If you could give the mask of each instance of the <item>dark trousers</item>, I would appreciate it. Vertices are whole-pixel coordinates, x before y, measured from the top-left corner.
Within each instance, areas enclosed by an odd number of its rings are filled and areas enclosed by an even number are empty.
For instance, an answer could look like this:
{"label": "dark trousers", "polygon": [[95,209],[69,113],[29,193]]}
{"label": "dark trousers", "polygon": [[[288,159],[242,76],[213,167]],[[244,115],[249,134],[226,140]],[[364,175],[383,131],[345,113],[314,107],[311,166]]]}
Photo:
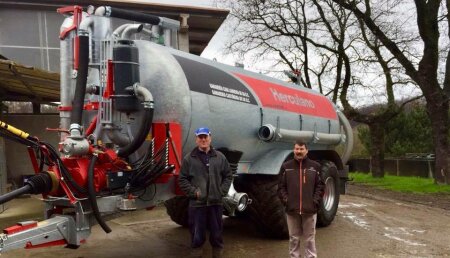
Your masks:
{"label": "dark trousers", "polygon": [[212,205],[214,206],[198,207],[189,207],[189,225],[191,236],[191,248],[198,248],[202,246],[206,240],[206,230],[210,230],[210,235],[209,239],[210,243],[213,248],[223,248],[223,240],[222,236],[223,228],[222,216],[223,212],[223,205]]}

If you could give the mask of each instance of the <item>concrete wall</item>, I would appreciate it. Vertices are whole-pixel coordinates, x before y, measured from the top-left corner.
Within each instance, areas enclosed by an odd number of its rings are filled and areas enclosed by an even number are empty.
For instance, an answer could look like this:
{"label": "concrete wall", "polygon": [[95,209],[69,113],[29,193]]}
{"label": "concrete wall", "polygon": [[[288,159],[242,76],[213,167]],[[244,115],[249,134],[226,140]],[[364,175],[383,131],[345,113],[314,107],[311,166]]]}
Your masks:
{"label": "concrete wall", "polygon": [[[9,124],[30,134],[57,147],[59,138],[58,133],[46,131],[46,128],[59,128],[59,117],[57,114],[45,115],[12,115],[2,116],[2,120]],[[20,187],[22,183],[22,175],[32,175],[34,172],[28,153],[26,146],[7,140],[5,140],[6,162],[6,167],[8,180],[12,180]],[[1,163],[1,156],[0,161]]]}
{"label": "concrete wall", "polygon": [[[5,193],[7,192],[6,188],[7,178],[6,166],[5,153],[5,146],[3,138],[0,138],[0,195]],[[4,204],[0,205],[0,212],[1,214],[4,210]]]}
{"label": "concrete wall", "polygon": [[[385,173],[389,175],[406,176],[411,176],[429,178],[433,178],[434,168],[434,160],[420,159],[415,160],[411,159],[386,159],[384,164],[385,168]],[[360,172],[371,173],[371,168],[370,159],[353,159],[349,161],[349,168],[350,172]]]}

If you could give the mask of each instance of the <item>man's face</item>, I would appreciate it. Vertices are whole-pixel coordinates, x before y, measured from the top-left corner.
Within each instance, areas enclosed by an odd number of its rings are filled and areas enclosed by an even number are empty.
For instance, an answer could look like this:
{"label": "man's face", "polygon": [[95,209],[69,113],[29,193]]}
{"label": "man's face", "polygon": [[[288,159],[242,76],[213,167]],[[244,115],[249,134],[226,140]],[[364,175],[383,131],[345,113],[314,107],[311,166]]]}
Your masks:
{"label": "man's face", "polygon": [[196,143],[199,148],[203,150],[207,150],[210,147],[211,143],[211,136],[209,135],[200,135],[196,136]]}
{"label": "man's face", "polygon": [[299,160],[305,158],[308,152],[308,151],[305,145],[301,145],[295,144],[294,147],[294,151],[293,149],[295,159]]}

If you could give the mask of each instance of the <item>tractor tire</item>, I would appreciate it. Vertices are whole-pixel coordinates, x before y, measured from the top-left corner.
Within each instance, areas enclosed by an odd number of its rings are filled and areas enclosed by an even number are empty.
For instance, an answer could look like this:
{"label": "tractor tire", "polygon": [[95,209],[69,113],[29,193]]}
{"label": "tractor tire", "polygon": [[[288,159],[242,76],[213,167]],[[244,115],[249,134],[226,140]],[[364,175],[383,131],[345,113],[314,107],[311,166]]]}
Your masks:
{"label": "tractor tire", "polygon": [[177,196],[165,201],[164,204],[166,208],[167,214],[170,216],[171,220],[180,225],[184,227],[188,227],[188,215],[189,199],[185,196]]}
{"label": "tractor tire", "polygon": [[235,187],[238,192],[246,192],[252,201],[248,206],[243,215],[248,215],[250,218],[262,232],[266,236],[273,238],[285,239],[288,238],[288,231],[284,206],[279,199],[277,192],[278,188],[279,176],[261,175],[240,175],[235,181]]}
{"label": "tractor tire", "polygon": [[325,192],[322,200],[320,206],[319,210],[317,214],[317,227],[325,227],[331,224],[337,212],[339,201],[340,194],[339,189],[340,178],[339,177],[337,168],[335,164],[330,161],[325,160],[319,161],[322,165],[321,174],[321,178],[325,185]]}

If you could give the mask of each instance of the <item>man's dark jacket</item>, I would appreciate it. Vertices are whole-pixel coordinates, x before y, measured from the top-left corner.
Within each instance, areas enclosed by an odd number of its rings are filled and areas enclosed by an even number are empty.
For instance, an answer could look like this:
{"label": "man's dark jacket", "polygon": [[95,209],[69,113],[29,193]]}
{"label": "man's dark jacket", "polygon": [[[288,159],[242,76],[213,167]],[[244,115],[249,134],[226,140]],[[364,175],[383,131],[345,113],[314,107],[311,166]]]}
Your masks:
{"label": "man's dark jacket", "polygon": [[304,214],[315,214],[318,210],[320,202],[323,196],[325,187],[319,173],[321,168],[320,164],[306,157],[304,159],[300,160],[293,159],[286,162],[282,165],[280,172],[281,177],[278,188],[278,192],[280,199],[286,206],[286,212],[294,212]]}
{"label": "man's dark jacket", "polygon": [[[190,199],[190,207],[200,207],[212,205],[222,205],[222,197],[226,196],[231,185],[232,179],[232,173],[228,162],[222,153],[211,148],[211,150],[207,153],[209,160],[209,170],[207,167],[202,161],[199,156],[199,150],[197,147],[184,157],[180,173],[178,182],[181,189]],[[200,196],[197,200],[196,195],[196,191],[200,191]]]}

